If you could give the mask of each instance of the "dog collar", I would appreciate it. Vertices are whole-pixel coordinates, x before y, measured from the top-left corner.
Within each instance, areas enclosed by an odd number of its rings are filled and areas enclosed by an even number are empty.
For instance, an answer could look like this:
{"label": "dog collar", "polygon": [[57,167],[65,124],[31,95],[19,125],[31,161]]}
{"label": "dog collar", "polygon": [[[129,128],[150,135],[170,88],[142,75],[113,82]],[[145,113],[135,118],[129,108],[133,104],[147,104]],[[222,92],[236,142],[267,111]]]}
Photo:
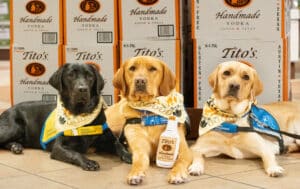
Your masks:
{"label": "dog collar", "polygon": [[222,110],[215,106],[214,99],[212,96],[205,104],[203,108],[203,112],[199,127],[199,136],[200,136],[215,128],[219,126],[224,122],[231,123],[233,123],[242,118],[248,115],[250,111],[252,102],[250,102],[246,110],[241,114],[240,115],[234,114],[229,113]]}
{"label": "dog collar", "polygon": [[163,125],[167,124],[168,120],[167,118],[157,115],[146,115],[148,114],[144,112],[143,116],[140,118],[133,118],[127,119],[125,125],[130,124],[142,124],[144,126],[152,126]]}
{"label": "dog collar", "polygon": [[145,126],[149,126],[164,125],[168,123],[168,119],[164,117],[157,115],[151,115],[149,116],[143,116],[142,119],[142,124]]}
{"label": "dog collar", "polygon": [[46,145],[53,140],[59,136],[63,135],[68,136],[75,136],[96,135],[100,135],[108,128],[107,123],[101,124],[99,119],[100,119],[99,115],[103,107],[106,107],[102,97],[100,97],[99,102],[97,106],[94,111],[90,114],[73,115],[68,112],[62,105],[62,103],[59,98],[56,109],[51,112],[45,121],[42,130],[40,137],[40,142],[43,149],[46,149]]}
{"label": "dog collar", "polygon": [[64,131],[63,134],[65,136],[78,136],[95,135],[99,135],[103,134],[104,130],[106,130],[108,127],[107,123],[105,123],[101,125],[92,125],[80,127],[75,129],[69,130]]}

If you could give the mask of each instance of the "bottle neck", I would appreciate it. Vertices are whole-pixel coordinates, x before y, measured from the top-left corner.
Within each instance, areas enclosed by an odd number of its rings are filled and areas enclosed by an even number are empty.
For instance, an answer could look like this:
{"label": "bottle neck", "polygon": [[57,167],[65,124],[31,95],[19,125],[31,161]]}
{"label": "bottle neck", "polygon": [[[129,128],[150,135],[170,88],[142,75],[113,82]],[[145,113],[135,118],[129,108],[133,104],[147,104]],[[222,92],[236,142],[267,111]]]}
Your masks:
{"label": "bottle neck", "polygon": [[178,128],[178,122],[175,120],[168,120],[168,125],[167,123],[166,131],[170,131],[177,132]]}

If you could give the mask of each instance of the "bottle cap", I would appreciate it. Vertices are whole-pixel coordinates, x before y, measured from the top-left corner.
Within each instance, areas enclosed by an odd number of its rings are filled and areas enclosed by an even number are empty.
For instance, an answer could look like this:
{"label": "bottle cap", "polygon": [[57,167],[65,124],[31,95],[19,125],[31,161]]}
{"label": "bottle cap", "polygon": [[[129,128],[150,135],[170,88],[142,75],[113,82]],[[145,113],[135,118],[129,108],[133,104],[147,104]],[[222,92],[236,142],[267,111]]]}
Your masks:
{"label": "bottle cap", "polygon": [[169,118],[167,119],[172,120],[176,120],[176,117],[174,116],[169,116]]}

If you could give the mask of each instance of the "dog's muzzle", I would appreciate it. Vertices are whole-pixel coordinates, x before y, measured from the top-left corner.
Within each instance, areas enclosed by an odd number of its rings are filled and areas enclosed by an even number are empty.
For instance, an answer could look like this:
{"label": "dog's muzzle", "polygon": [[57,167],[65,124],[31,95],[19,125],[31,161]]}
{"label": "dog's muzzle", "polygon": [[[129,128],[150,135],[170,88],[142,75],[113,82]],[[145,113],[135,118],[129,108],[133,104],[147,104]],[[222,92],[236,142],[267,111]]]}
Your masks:
{"label": "dog's muzzle", "polygon": [[146,91],[147,83],[147,79],[143,78],[136,78],[134,81],[135,87],[135,91],[138,92],[144,92]]}
{"label": "dog's muzzle", "polygon": [[240,89],[240,85],[238,84],[230,84],[228,88],[228,96],[231,96],[236,97]]}
{"label": "dog's muzzle", "polygon": [[89,90],[88,86],[82,85],[78,85],[80,86],[75,87],[75,96],[76,96],[75,98],[77,102],[88,102],[89,98]]}

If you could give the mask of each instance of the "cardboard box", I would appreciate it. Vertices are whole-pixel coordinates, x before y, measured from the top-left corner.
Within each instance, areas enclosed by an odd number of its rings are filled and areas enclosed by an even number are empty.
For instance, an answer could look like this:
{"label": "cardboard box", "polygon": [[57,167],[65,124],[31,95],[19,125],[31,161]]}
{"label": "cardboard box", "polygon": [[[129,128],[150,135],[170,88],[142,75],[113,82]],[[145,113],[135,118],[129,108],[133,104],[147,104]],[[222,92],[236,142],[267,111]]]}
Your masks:
{"label": "cardboard box", "polygon": [[64,44],[67,45],[79,44],[94,45],[106,43],[114,43],[118,41],[117,4],[117,0],[64,0],[64,9]]}
{"label": "cardboard box", "polygon": [[10,12],[12,13],[10,17],[11,21],[11,43],[17,44],[18,46],[31,45],[42,45],[46,44],[57,45],[62,43],[62,5],[61,0],[36,0],[32,1],[26,0],[11,0],[10,5]]}
{"label": "cardboard box", "polygon": [[171,70],[176,75],[177,85],[177,89],[180,90],[181,88],[180,84],[181,78],[181,48],[180,40],[165,40],[163,41],[121,41],[120,44],[120,65],[129,58],[139,56],[151,56],[159,59],[165,62]]}
{"label": "cardboard box", "polygon": [[56,89],[50,86],[48,82],[53,73],[58,69],[61,64],[61,46],[55,45],[25,46],[21,46],[11,45],[10,49],[11,55],[11,99],[12,105],[20,102],[27,101],[34,101],[38,100],[49,101],[56,101],[57,93]]}
{"label": "cardboard box", "polygon": [[169,39],[180,39],[180,7],[179,0],[119,0],[119,10],[120,32],[120,40],[128,41],[133,40],[146,40]]}
{"label": "cardboard box", "polygon": [[117,97],[116,91],[114,89],[112,82],[114,74],[117,68],[116,62],[117,58],[116,45],[105,44],[107,45],[87,46],[83,46],[67,45],[63,47],[63,63],[83,63],[92,62],[98,64],[100,67],[100,72],[103,77],[105,81],[105,85],[102,94],[104,98],[108,105],[112,105],[116,101]]}
{"label": "cardboard box", "polygon": [[285,38],[289,31],[287,28],[289,7],[287,7],[285,0],[192,0],[192,38],[197,39],[195,38],[211,37],[225,39],[258,39],[267,40],[272,39]]}
{"label": "cardboard box", "polygon": [[259,75],[264,85],[264,90],[262,94],[258,96],[258,103],[267,103],[282,100],[288,100],[288,93],[289,89],[288,82],[289,74],[287,58],[287,47],[286,40],[279,39],[275,41],[242,40],[224,40],[213,39],[209,40],[194,40],[193,48],[194,52],[194,106],[202,108],[204,103],[212,95],[212,90],[208,82],[208,78],[219,63],[232,60],[245,60],[253,64]]}

